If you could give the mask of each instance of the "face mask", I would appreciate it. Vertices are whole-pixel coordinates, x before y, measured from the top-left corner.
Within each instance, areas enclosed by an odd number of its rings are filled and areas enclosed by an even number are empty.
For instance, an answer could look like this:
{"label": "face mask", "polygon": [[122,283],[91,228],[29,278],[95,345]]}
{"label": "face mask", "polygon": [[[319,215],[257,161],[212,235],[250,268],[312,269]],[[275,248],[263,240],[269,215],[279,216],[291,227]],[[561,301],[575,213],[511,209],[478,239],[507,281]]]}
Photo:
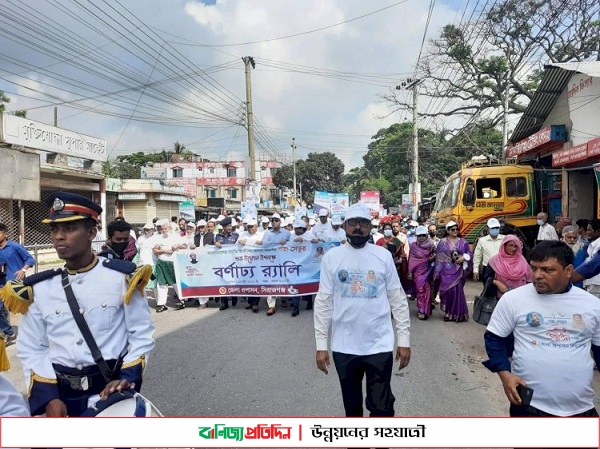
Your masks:
{"label": "face mask", "polygon": [[393,235],[393,233],[391,229],[385,229],[384,232],[384,236],[389,237]]}
{"label": "face mask", "polygon": [[371,236],[355,235],[350,235],[346,233],[346,238],[347,240],[353,247],[360,248],[364,247],[367,243],[370,237]]}
{"label": "face mask", "polygon": [[430,237],[434,237],[436,234],[436,232],[434,231],[428,231],[428,233]]}
{"label": "face mask", "polygon": [[490,229],[489,232],[490,236],[495,237],[499,235],[499,231],[501,230],[497,229]]}
{"label": "face mask", "polygon": [[372,228],[370,232],[373,236],[375,234],[377,233],[377,229],[376,228]]}
{"label": "face mask", "polygon": [[537,224],[540,226],[544,225],[544,221],[542,220],[537,220]]}
{"label": "face mask", "polygon": [[408,234],[410,235],[414,235],[415,233],[415,229],[411,229],[413,228],[409,229],[408,230]]}
{"label": "face mask", "polygon": [[115,243],[117,242],[112,242],[110,246],[117,254],[122,254],[123,251],[127,248],[128,244],[128,242],[121,242]]}

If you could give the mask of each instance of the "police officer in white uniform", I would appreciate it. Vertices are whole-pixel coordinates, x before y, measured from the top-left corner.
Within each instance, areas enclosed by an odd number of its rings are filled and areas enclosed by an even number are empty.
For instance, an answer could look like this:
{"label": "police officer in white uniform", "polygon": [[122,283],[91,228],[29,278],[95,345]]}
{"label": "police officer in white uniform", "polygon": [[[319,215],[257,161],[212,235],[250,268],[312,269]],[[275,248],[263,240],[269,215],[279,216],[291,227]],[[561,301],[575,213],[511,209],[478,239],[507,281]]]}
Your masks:
{"label": "police officer in white uniform", "polygon": [[[146,297],[142,293],[152,273],[151,266],[136,267],[132,262],[94,256],[90,245],[97,233],[96,222],[102,209],[88,198],[67,192],[57,192],[48,198],[49,217],[42,221],[50,224],[51,239],[59,257],[65,261],[64,269],[49,270],[6,284],[0,295],[11,312],[24,314],[19,329],[17,352],[22,364],[28,388],[28,398],[31,414],[57,417],[78,416],[99,399],[106,399],[112,392],[140,389],[147,355],[154,347],[153,328]],[[88,329],[76,322],[74,313],[79,313],[84,319]],[[96,344],[100,357],[93,358],[91,348]]]}

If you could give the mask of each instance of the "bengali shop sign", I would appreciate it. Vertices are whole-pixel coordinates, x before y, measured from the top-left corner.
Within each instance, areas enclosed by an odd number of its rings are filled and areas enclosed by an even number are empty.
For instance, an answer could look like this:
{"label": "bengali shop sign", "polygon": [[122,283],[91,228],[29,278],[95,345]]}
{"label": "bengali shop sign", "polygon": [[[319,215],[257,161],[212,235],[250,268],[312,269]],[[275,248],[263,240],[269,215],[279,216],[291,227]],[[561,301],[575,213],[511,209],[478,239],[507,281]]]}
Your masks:
{"label": "bengali shop sign", "polygon": [[581,161],[587,159],[588,155],[588,145],[587,143],[556,151],[552,155],[552,167],[559,167]]}
{"label": "bengali shop sign", "polygon": [[319,283],[321,259],[325,252],[340,244],[335,242],[312,243],[308,242],[290,242],[285,245],[264,247],[260,246],[244,247],[237,245],[226,245],[221,248],[207,247],[178,251],[174,256],[175,272],[179,297],[216,296],[293,296],[317,293]]}
{"label": "bengali shop sign", "polygon": [[516,144],[507,146],[506,153],[506,157],[510,158],[513,157],[517,157],[545,146],[550,143],[555,143],[564,142],[566,139],[566,127],[563,125],[553,125],[543,129],[532,135],[516,143]]}

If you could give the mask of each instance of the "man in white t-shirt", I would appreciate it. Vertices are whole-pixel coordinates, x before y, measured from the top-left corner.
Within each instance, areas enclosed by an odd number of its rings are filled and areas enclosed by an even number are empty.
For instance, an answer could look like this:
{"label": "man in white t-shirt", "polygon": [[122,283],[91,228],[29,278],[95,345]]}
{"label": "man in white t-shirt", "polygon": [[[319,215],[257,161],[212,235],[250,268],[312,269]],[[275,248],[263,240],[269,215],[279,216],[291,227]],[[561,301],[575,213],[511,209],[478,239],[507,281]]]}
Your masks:
{"label": "man in white t-shirt", "polygon": [[544,212],[540,212],[537,216],[537,223],[539,227],[537,238],[538,241],[555,240],[559,240],[557,233],[555,229],[552,225],[548,223],[548,214]]}
{"label": "man in white t-shirt", "polygon": [[[327,251],[322,258],[320,284],[314,307],[314,320],[316,343],[316,363],[318,368],[327,374],[330,363],[328,348],[329,331],[331,327],[331,350],[340,382],[346,416],[363,417],[362,379],[366,373],[366,404],[371,416],[394,416],[394,398],[390,383],[394,358],[400,362],[400,370],[408,365],[411,356],[409,332],[410,322],[407,299],[401,286],[391,253],[383,247],[368,244],[371,226],[369,208],[362,203],[357,203],[348,208],[343,226],[348,243]],[[397,335],[396,347],[392,318],[395,324]]]}
{"label": "man in white t-shirt", "polygon": [[341,217],[336,215],[331,218],[331,227],[325,234],[324,239],[325,241],[345,243],[346,239],[346,235],[344,230],[341,227],[343,221]]}
{"label": "man in white t-shirt", "polygon": [[310,230],[313,233],[314,237],[321,241],[325,241],[325,234],[332,228],[328,221],[328,216],[329,214],[327,209],[321,208],[318,215],[319,217],[319,222],[312,226]]}
{"label": "man in white t-shirt", "polygon": [[[153,251],[157,258],[155,266],[155,275],[157,279],[157,303],[156,312],[160,313],[168,310],[166,305],[168,297],[168,291],[170,287],[176,290],[176,282],[173,259],[173,255],[177,250],[186,248],[185,242],[177,231],[172,231],[170,223],[167,219],[157,221],[157,226],[161,227],[162,231],[161,235],[155,238],[154,243]],[[185,301],[180,299],[177,310],[185,308]]]}
{"label": "man in white t-shirt", "polygon": [[[593,377],[594,361],[590,355],[591,351],[596,362],[600,367],[600,301],[592,295],[572,285],[573,264],[574,254],[566,243],[558,241],[543,241],[534,247],[530,255],[533,282],[504,294],[495,309],[484,337],[489,360],[483,363],[487,368],[499,375],[506,395],[510,403],[510,416],[518,417],[577,416],[598,416],[594,403]],[[524,386],[533,389],[530,405],[523,404],[518,390]]]}

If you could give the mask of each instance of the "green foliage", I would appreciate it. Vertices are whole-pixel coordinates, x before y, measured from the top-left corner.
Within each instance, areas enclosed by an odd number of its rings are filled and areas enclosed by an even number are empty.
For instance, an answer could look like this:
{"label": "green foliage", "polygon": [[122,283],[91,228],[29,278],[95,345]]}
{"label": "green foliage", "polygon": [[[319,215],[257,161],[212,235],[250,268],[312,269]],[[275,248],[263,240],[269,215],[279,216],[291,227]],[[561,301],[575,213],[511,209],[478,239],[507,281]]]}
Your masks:
{"label": "green foliage", "polygon": [[105,162],[103,166],[103,172],[107,177],[123,179],[139,179],[141,176],[141,168],[156,162],[166,162],[166,153],[163,149],[163,152],[155,154],[150,154],[142,152],[138,152],[127,155],[123,155],[117,156],[114,160]]}
{"label": "green foliage", "polygon": [[[343,180],[344,166],[343,162],[332,152],[325,152],[321,153],[309,153],[306,160],[296,160],[296,177],[298,186],[298,198],[300,195],[300,185],[302,190],[302,199],[309,204],[313,204],[315,191],[326,191],[335,193],[344,191],[344,184]],[[274,184],[279,188],[287,187],[293,189],[293,164],[287,164],[274,171],[273,178]]]}
{"label": "green foliage", "polygon": [[[360,199],[360,191],[375,190],[380,192],[382,204],[388,207],[401,205],[402,193],[408,193],[411,168],[412,123],[393,124],[388,128],[380,129],[372,138],[367,154],[363,156],[364,166],[352,169],[344,178],[345,191],[349,193],[351,202]],[[488,155],[501,156],[502,133],[494,128],[489,128],[485,122],[467,127],[455,136],[448,138],[445,131],[437,133],[429,130],[419,129],[419,169],[422,197],[427,197],[435,194],[448,176],[460,169],[462,163],[477,155]]]}
{"label": "green foliage", "polygon": [[7,96],[6,96],[4,91],[0,90],[0,113],[4,112],[5,110],[5,103],[9,103],[10,102],[10,98]]}
{"label": "green foliage", "polygon": [[27,114],[27,111],[25,110],[19,110],[15,111],[14,115],[19,117],[26,118]]}

